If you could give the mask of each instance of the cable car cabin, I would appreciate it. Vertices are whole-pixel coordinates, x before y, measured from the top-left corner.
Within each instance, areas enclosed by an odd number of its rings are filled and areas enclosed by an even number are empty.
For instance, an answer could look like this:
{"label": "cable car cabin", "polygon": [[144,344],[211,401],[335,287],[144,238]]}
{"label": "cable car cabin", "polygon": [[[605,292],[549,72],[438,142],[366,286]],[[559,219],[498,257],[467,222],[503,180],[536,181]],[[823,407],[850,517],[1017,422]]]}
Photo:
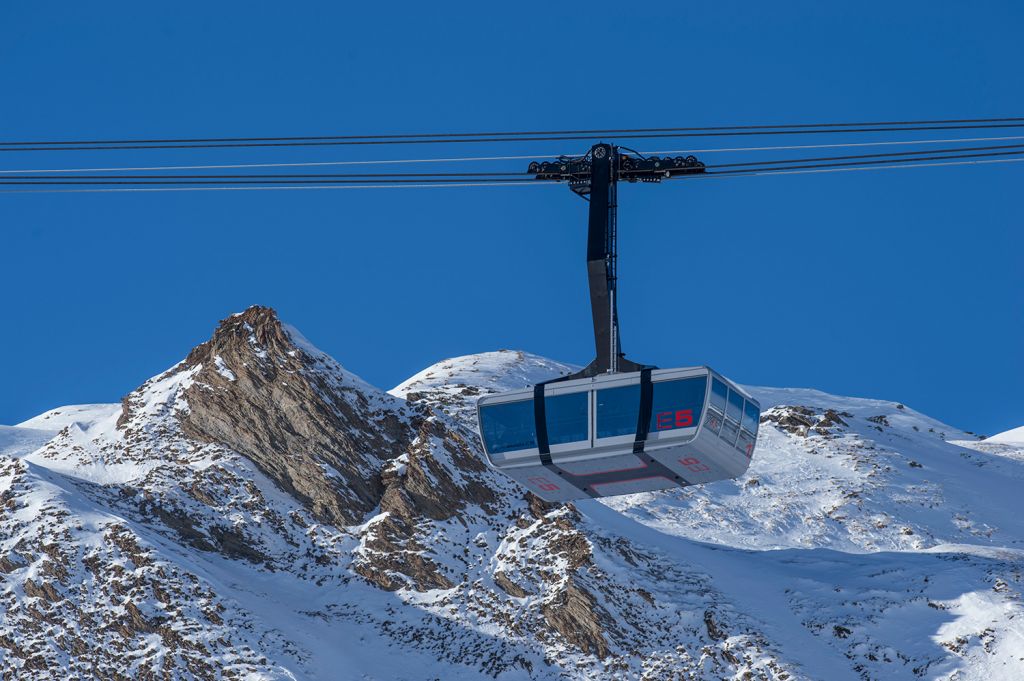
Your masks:
{"label": "cable car cabin", "polygon": [[485,396],[478,400],[478,424],[488,463],[547,501],[560,501],[636,493],[705,483],[737,477],[747,471],[755,444],[760,412],[759,403],[739,387],[706,367],[672,369],[651,369],[542,384],[530,389]]}

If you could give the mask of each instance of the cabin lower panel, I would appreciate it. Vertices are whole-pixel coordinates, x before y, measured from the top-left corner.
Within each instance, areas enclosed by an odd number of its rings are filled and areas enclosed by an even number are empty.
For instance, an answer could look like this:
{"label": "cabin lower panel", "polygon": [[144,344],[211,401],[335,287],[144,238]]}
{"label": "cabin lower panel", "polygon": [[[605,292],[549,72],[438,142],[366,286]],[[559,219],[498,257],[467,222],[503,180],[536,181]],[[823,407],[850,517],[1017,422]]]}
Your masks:
{"label": "cabin lower panel", "polygon": [[710,431],[704,431],[695,439],[684,444],[672,445],[653,443],[650,449],[641,454],[625,453],[598,456],[580,461],[560,462],[556,454],[551,466],[543,466],[537,458],[536,464],[497,468],[548,502],[563,502],[578,499],[655,491],[734,478],[744,474],[751,460],[745,454]]}

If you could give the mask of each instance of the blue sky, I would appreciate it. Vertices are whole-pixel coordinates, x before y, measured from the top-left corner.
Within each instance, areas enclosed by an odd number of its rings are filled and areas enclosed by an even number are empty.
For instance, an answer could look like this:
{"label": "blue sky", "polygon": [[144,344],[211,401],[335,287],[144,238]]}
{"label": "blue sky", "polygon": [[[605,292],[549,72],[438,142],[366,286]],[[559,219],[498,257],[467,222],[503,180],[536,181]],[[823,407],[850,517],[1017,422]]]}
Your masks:
{"label": "blue sky", "polygon": [[[3,3],[0,7],[0,129],[5,140],[146,137],[255,136],[635,127],[1024,116],[1024,7],[1008,2],[436,3]],[[516,347],[582,365],[592,354],[584,263],[585,205],[562,187],[422,190],[0,195],[0,423],[14,423],[62,403],[113,401],[181,358],[228,314],[254,304],[269,305],[347,367],[385,389],[444,356]],[[624,349],[635,360],[666,366],[710,364],[741,383],[818,388],[835,393],[897,400],[964,429],[990,433],[1024,424],[1024,334],[1021,195],[1024,163],[971,167],[752,178],[625,187],[620,191],[621,309]],[[2,168],[27,168],[399,158],[494,153],[495,147],[458,147],[5,154]],[[589,144],[509,144],[506,153],[570,153]],[[646,150],[731,146],[713,139],[636,144]]]}

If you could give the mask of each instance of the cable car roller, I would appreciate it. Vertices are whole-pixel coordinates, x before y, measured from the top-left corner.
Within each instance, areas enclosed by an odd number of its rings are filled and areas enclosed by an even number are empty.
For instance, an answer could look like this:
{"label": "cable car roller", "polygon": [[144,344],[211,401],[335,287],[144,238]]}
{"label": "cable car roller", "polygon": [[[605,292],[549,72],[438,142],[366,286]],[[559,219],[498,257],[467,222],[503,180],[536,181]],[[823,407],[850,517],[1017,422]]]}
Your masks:
{"label": "cable car roller", "polygon": [[577,373],[537,384],[531,388],[480,397],[477,404],[479,431],[488,463],[547,501],[558,502],[682,487],[738,477],[748,469],[756,440],[760,406],[747,392],[707,367],[664,369],[632,362],[622,354],[616,303],[617,229],[617,181],[656,182],[676,176],[704,172],[704,165],[693,156],[660,158],[626,154],[620,147],[602,143],[593,146],[586,156],[531,163],[528,172],[540,180],[566,181],[573,192],[589,200],[587,263],[596,352],[594,361]]}

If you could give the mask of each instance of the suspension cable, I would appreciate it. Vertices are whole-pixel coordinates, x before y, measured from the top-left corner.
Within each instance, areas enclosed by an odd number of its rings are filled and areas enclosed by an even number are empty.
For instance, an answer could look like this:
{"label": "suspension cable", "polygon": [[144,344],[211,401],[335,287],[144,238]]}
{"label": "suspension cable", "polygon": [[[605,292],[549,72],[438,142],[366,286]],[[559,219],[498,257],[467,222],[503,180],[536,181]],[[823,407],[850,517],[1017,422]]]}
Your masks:
{"label": "suspension cable", "polygon": [[[426,137],[394,139],[382,136],[369,139],[344,137],[326,138],[296,138],[283,141],[171,142],[149,142],[113,141],[108,143],[98,142],[47,142],[43,143],[13,142],[0,143],[0,152],[36,151],[129,150],[159,149],[230,148],[341,146],[397,144],[486,143],[536,141],[590,140],[602,131],[597,131],[584,135],[554,135],[534,136],[496,137]],[[672,138],[734,136],[863,133],[965,129],[1024,128],[1023,122],[991,123],[913,126],[878,124],[884,127],[830,128],[808,127],[747,129],[743,126],[724,126],[693,132],[616,133],[603,131],[620,139]],[[836,124],[814,124],[819,125],[840,125]]]}
{"label": "suspension cable", "polygon": [[954,149],[922,150],[841,156],[759,161],[720,164],[708,165],[709,168],[745,167],[764,165],[775,165],[798,162],[820,162],[889,157],[915,156],[980,151],[1024,149],[1024,143],[1014,145],[997,145]]}
{"label": "suspension cable", "polygon": [[340,190],[430,188],[483,187],[555,187],[558,183],[539,182],[507,183],[479,182],[477,183],[457,183],[437,184],[429,183],[415,184],[337,185],[320,185],[308,186],[298,185],[276,186],[224,186],[158,187],[121,187],[70,189],[0,189],[0,194],[39,194],[62,193],[114,193],[137,192],[176,192],[199,191],[251,191],[274,190]]}
{"label": "suspension cable", "polygon": [[[410,184],[289,186],[199,187],[126,187],[67,189],[0,189],[0,194],[106,193],[114,193],[216,191],[342,190],[483,187],[555,187],[558,183],[537,182],[533,183],[516,183]],[[741,174],[726,173],[685,175],[680,178],[689,180],[706,179],[748,178],[775,175],[791,175],[885,170],[1015,163],[1024,162],[1024,157],[1003,159],[986,159],[929,163],[915,163],[851,167],[795,170],[770,169]]]}
{"label": "suspension cable", "polygon": [[737,168],[726,170],[705,172],[709,175],[719,175],[753,173],[768,170],[788,170],[822,168],[836,168],[852,166],[858,167],[890,163],[895,165],[920,161],[931,161],[951,159],[972,159],[999,156],[1017,156],[1024,155],[1024,148],[1019,150],[960,155],[955,154],[936,156],[929,156],[910,158],[871,160],[861,160],[838,163],[811,164],[784,166],[772,168]]}
{"label": "suspension cable", "polygon": [[[84,180],[151,179],[176,180],[219,179],[250,179],[254,178],[277,179],[333,179],[366,178],[388,179],[395,178],[417,178],[422,179],[459,178],[463,179],[474,178],[498,179],[506,177],[523,177],[529,174],[519,170],[518,172],[472,172],[450,173],[442,172],[420,173],[370,173],[362,174],[340,173],[303,173],[291,174],[269,173],[236,174],[232,175],[220,174],[200,174],[178,175],[161,174],[155,175],[132,174],[124,175],[87,175],[80,178]],[[51,176],[35,174],[25,175],[9,175],[0,178],[0,183],[10,181],[47,180],[72,181],[79,178],[70,178],[66,175]]]}
{"label": "suspension cable", "polygon": [[[231,184],[299,184],[304,182],[319,184],[349,184],[389,182],[408,183],[427,181],[445,183],[475,180],[490,182],[534,182],[539,181],[524,172],[484,172],[339,173],[283,173],[146,175],[92,175],[80,176],[32,174],[22,175],[7,175],[0,177],[0,184],[7,185],[82,185]],[[793,168],[826,167],[819,164],[831,164],[835,166],[871,164],[885,162],[904,162],[1023,154],[1024,144],[950,148],[837,156],[753,161],[707,165],[707,172],[715,174],[749,172],[772,166]]]}
{"label": "suspension cable", "polygon": [[52,141],[34,141],[0,142],[0,146],[96,145],[125,144],[166,144],[252,142],[392,140],[417,138],[432,139],[446,139],[488,137],[520,137],[524,136],[585,135],[589,136],[613,134],[731,131],[863,127],[937,125],[991,123],[1024,123],[1024,117],[1008,117],[1004,118],[988,118],[863,122],[845,122],[786,124],[772,124],[688,127],[607,129],[503,132],[495,131],[468,133],[435,133],[311,136],[261,137],[188,138]]}
{"label": "suspension cable", "polygon": [[823,166],[810,169],[796,169],[790,170],[777,168],[761,170],[756,170],[746,173],[710,173],[680,176],[676,179],[712,179],[743,178],[776,175],[791,175],[884,170],[892,169],[967,166],[993,164],[1004,164],[1024,162],[1024,158],[1000,158],[957,161],[947,161],[931,163],[914,163],[845,167],[833,167]]}
{"label": "suspension cable", "polygon": [[645,155],[673,154],[722,153],[813,149],[836,148],[846,148],[927,144],[944,143],[958,143],[998,141],[1024,140],[1024,136],[1000,136],[996,137],[981,137],[938,139],[908,140],[899,140],[864,142],[831,143],[806,145],[789,145],[767,146],[718,148],[701,149],[697,148],[670,150],[655,150],[638,152]]}
{"label": "suspension cable", "polygon": [[[316,167],[437,163],[472,162],[511,160],[553,159],[569,154],[531,154],[525,155],[394,159],[323,161],[228,164],[150,166],[36,169],[0,169],[0,176],[9,174],[123,172],[177,170],[207,170],[255,168]],[[643,155],[751,152],[786,150],[871,147],[898,145],[911,145],[944,144],[1024,140],[1024,136],[1000,136],[939,139],[874,141],[870,142],[818,144],[810,145],[789,145],[698,149],[652,150],[638,152]]]}

